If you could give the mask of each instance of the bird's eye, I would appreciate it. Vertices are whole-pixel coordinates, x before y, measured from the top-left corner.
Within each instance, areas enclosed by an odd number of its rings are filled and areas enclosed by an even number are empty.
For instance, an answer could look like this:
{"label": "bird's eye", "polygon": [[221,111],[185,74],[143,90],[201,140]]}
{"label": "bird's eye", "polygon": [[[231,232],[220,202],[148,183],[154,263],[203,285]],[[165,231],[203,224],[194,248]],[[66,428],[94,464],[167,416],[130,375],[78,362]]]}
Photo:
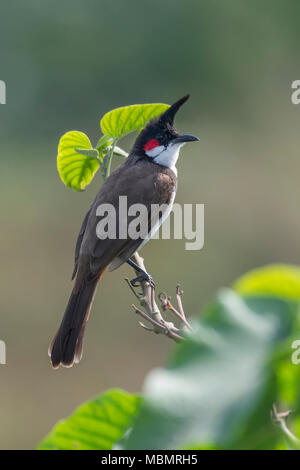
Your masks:
{"label": "bird's eye", "polygon": [[158,141],[159,140],[153,139],[149,140],[144,146],[144,150],[147,151],[151,150],[155,148],[160,145]]}

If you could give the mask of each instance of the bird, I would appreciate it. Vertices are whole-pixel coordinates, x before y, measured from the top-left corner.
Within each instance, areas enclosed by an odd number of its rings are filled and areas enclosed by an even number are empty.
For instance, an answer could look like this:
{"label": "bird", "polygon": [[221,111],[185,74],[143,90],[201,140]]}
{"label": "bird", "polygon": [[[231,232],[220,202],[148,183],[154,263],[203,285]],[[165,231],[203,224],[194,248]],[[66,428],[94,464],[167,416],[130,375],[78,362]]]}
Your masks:
{"label": "bird", "polygon": [[[111,271],[126,263],[133,267],[139,275],[132,281],[133,285],[143,280],[149,281],[155,287],[152,276],[141,268],[132,260],[132,256],[151,238],[171,212],[177,188],[177,174],[176,163],[179,156],[179,150],[186,142],[199,141],[198,137],[188,134],[180,134],[174,126],[174,117],[178,110],[189,98],[188,93],[169,107],[159,116],[151,120],[138,135],[125,162],[115,170],[111,174],[101,187],[89,209],[83,221],[77,240],[75,250],[75,264],[72,278],[74,285],[60,326],[49,347],[48,353],[51,360],[52,366],[55,370],[61,365],[65,367],[70,367],[81,360],[83,348],[83,339],[97,285],[107,267]],[[151,220],[151,211],[148,212],[146,223],[146,236],[134,237],[116,237],[101,239],[97,236],[97,225],[100,218],[96,209],[102,204],[110,204],[115,208],[117,216],[120,209],[119,201],[120,196],[126,196],[128,205],[137,204],[143,204],[148,210],[152,204],[158,204],[164,209],[156,215],[156,220]],[[127,223],[133,218],[127,214]]]}

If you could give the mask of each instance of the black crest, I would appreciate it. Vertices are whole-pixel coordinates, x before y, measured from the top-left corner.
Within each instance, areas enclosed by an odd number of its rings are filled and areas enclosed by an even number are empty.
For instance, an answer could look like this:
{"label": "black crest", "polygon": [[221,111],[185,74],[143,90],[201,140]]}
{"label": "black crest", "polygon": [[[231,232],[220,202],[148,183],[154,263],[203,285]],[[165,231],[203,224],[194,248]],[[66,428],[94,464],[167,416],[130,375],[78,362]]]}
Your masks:
{"label": "black crest", "polygon": [[174,126],[174,119],[176,114],[179,109],[188,99],[190,95],[188,94],[183,97],[170,106],[166,111],[157,118],[152,119],[141,132],[137,138],[131,153],[140,155],[144,153],[144,145],[152,139],[158,140],[161,145],[166,145],[173,139],[178,136],[178,133]]}

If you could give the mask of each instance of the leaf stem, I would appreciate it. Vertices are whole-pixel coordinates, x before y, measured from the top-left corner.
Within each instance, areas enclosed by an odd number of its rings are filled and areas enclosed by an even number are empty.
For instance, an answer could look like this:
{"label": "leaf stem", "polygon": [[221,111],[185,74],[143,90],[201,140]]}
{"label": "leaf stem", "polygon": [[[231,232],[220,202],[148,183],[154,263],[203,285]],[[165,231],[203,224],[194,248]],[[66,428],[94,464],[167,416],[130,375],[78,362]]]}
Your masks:
{"label": "leaf stem", "polygon": [[106,157],[107,160],[105,169],[103,177],[104,177],[104,182],[110,176],[111,168],[111,164],[114,151],[115,146],[117,142],[117,140],[114,140],[110,148]]}

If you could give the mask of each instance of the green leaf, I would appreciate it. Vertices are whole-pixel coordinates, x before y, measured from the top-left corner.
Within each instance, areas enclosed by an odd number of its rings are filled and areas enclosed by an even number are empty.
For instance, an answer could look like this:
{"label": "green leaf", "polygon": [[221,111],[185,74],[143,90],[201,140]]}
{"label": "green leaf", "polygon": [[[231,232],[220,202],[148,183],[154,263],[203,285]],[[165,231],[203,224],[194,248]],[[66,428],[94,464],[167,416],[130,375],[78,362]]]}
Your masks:
{"label": "green leaf", "polygon": [[99,154],[97,149],[81,149],[75,148],[75,151],[80,154],[88,157],[95,158],[99,158]]}
{"label": "green leaf", "polygon": [[109,450],[123,437],[127,430],[131,427],[138,410],[140,401],[139,397],[132,395],[120,390],[111,390],[104,393],[97,398],[81,406],[67,419],[58,423],[51,432],[39,446],[37,450]]}
{"label": "green leaf", "polygon": [[102,135],[99,140],[96,146],[99,149],[103,149],[111,145],[112,145],[113,141],[112,137],[111,137],[107,135]]}
{"label": "green leaf", "polygon": [[294,301],[300,301],[300,268],[295,266],[274,264],[251,271],[240,278],[234,283],[233,288],[242,295],[269,295],[283,298]]}
{"label": "green leaf", "polygon": [[124,157],[128,156],[127,152],[115,145],[119,138],[135,130],[140,130],[150,119],[159,115],[165,111],[169,106],[164,104],[157,103],[153,104],[134,105],[115,109],[106,114],[102,119],[100,124],[104,135],[100,137],[95,150],[92,146],[88,138],[84,133],[76,131],[72,131],[65,134],[60,140],[58,148],[57,165],[60,176],[65,185],[76,191],[82,191],[92,180],[100,165],[102,177],[106,180],[110,173],[111,163],[113,154]]}
{"label": "green leaf", "polygon": [[[291,302],[297,305],[300,299],[300,267],[281,264],[274,264],[253,270],[243,276],[236,281],[233,286],[240,294],[249,297],[260,295],[271,296],[281,298]],[[285,355],[281,362],[277,362],[276,368],[279,397],[281,403],[284,409],[294,409],[296,404],[300,404],[299,384],[300,382],[300,367],[292,363],[291,356],[293,351],[292,346],[294,339],[299,339],[299,328],[296,328],[294,337],[290,337],[286,344],[282,346],[281,354]]]}
{"label": "green leaf", "polygon": [[[84,133],[77,131],[70,131],[61,137],[58,148],[57,163],[57,167],[61,178],[65,185],[76,191],[82,191],[90,183],[99,167],[100,163],[94,156],[95,154],[89,139]],[[93,156],[89,156],[85,154],[87,150],[93,150]],[[85,149],[83,153],[78,153],[79,148]]]}
{"label": "green leaf", "polygon": [[125,449],[164,449],[203,448],[208,445],[223,449],[250,449],[275,448],[280,438],[280,431],[270,420],[271,406],[278,398],[276,369],[278,350],[296,329],[297,321],[297,311],[294,305],[281,299],[268,297],[255,297],[244,299],[231,290],[223,290],[215,303],[208,308],[203,317],[193,320],[193,329],[184,342],[177,347],[175,354],[168,367],[152,371],[145,382],[143,403],[140,414],[124,445]]}
{"label": "green leaf", "polygon": [[[295,437],[299,440],[300,438],[300,417],[298,416],[299,417],[294,417],[293,422],[294,423],[290,423],[288,419],[287,422],[289,428],[293,433]],[[300,450],[300,441],[298,442],[292,442],[291,448],[294,449]],[[288,440],[288,444],[290,444],[290,440]],[[293,414],[291,414],[291,417],[293,417]]]}
{"label": "green leaf", "polygon": [[[300,450],[300,441],[296,435],[292,432],[288,424],[289,421],[288,416],[280,416],[279,410],[276,410],[276,413],[279,413],[279,416],[274,417],[274,422],[279,428],[281,432],[282,438],[277,442],[276,450],[280,446],[281,449]],[[293,427],[298,427],[294,425],[297,424],[297,420],[294,420]]]}
{"label": "green leaf", "polygon": [[120,138],[133,131],[141,128],[145,126],[149,120],[162,114],[165,110],[169,108],[169,105],[158,103],[152,104],[140,104],[117,108],[105,114],[100,123],[102,133],[115,139]]}

